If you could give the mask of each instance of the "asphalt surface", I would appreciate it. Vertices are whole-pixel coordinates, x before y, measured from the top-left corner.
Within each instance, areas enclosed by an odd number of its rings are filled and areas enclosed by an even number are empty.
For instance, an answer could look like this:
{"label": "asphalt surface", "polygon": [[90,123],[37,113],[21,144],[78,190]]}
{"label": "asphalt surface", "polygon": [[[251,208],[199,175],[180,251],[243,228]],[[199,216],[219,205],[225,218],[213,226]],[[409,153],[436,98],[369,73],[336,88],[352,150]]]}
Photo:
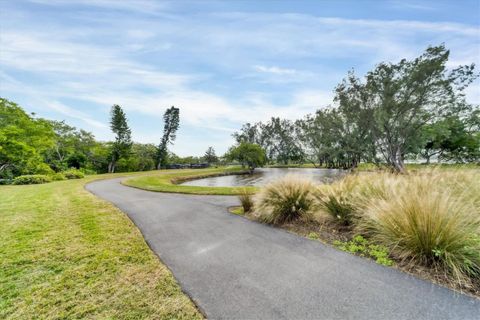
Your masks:
{"label": "asphalt surface", "polygon": [[141,231],[148,244],[173,273],[183,289],[209,319],[443,319],[480,319],[480,301],[408,275],[392,268],[383,267],[369,260],[336,250],[323,244],[288,233],[283,230],[254,222],[227,212],[227,207],[238,204],[236,197],[183,195],[151,192],[120,185],[120,178],[89,183],[86,188],[96,195],[113,203],[129,216]]}

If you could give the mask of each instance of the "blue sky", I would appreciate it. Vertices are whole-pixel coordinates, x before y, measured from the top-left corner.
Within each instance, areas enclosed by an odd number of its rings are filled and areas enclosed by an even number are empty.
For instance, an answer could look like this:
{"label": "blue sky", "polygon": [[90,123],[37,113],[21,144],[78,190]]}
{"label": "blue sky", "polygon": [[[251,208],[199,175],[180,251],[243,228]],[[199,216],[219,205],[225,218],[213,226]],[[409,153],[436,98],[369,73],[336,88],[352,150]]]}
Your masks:
{"label": "blue sky", "polygon": [[[0,95],[19,103],[28,111],[43,117],[61,120],[94,133],[98,139],[105,140],[113,138],[107,125],[111,104],[120,104],[127,113],[135,141],[158,143],[163,130],[162,115],[167,106],[175,105],[181,109],[181,125],[173,151],[180,155],[202,155],[208,146],[213,146],[221,155],[233,142],[230,134],[244,123],[266,120],[273,116],[296,119],[332,103],[333,89],[353,67],[360,76],[382,61],[395,61],[420,55],[427,46],[443,43],[452,51],[449,66],[471,63],[480,64],[480,1],[234,1],[164,1],[48,0],[15,1],[0,0]],[[480,86],[478,80],[468,90],[469,102],[480,103]]]}

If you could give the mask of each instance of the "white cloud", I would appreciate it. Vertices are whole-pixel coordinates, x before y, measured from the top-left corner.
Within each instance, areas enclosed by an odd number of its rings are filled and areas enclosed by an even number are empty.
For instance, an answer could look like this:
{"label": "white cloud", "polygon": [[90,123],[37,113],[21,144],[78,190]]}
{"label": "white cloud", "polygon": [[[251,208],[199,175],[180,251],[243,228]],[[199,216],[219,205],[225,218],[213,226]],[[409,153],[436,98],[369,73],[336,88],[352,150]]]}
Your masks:
{"label": "white cloud", "polygon": [[298,72],[294,69],[281,68],[276,66],[273,66],[269,67],[261,65],[257,65],[253,67],[255,68],[254,69],[259,72],[270,73],[278,75],[292,75]]}
{"label": "white cloud", "polygon": [[[480,63],[479,26],[445,22],[431,22],[400,20],[379,20],[328,18],[304,14],[244,13],[197,13],[188,15],[169,13],[165,19],[139,18],[143,14],[159,14],[171,5],[150,0],[144,2],[76,0],[73,5],[100,8],[109,15],[69,13],[63,20],[35,20],[37,13],[10,14],[4,18],[0,32],[0,65],[2,78],[10,77],[9,86],[2,84],[2,95],[12,93],[20,94],[57,113],[84,121],[86,129],[105,134],[104,125],[99,120],[113,103],[121,104],[129,113],[136,113],[160,119],[165,108],[173,105],[181,107],[182,122],[197,128],[212,128],[211,140],[230,144],[230,132],[245,122],[268,120],[272,115],[295,119],[331,103],[335,86],[351,67],[356,67],[360,76],[380,61],[395,61],[404,57],[411,58],[417,56],[430,44],[434,45],[444,42],[452,50],[450,66],[474,62]],[[91,114],[68,106],[68,100],[78,100],[98,111]],[[72,5],[72,1],[50,0],[35,0],[36,3],[63,8]],[[468,90],[468,96],[478,100],[478,91],[473,88]],[[138,138],[145,142],[153,138],[143,131]],[[204,148],[201,137],[188,137]]]}

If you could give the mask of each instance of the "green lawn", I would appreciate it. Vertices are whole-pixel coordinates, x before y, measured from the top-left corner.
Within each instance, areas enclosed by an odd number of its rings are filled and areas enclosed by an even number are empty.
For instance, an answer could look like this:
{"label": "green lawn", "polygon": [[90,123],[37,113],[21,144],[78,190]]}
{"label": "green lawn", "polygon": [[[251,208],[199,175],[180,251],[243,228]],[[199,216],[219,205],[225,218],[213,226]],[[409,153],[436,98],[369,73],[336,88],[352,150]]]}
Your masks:
{"label": "green lawn", "polygon": [[240,194],[245,189],[253,193],[259,189],[254,187],[212,187],[186,186],[175,184],[177,182],[194,179],[198,179],[204,177],[213,176],[231,173],[238,173],[244,170],[238,167],[221,168],[195,169],[186,170],[184,169],[178,170],[160,171],[154,174],[131,178],[123,181],[122,183],[129,186],[152,191],[176,193],[195,194],[236,195]]}
{"label": "green lawn", "polygon": [[80,318],[101,319],[143,319],[147,318],[176,319],[197,319],[202,317],[188,297],[184,295],[171,273],[149,249],[138,229],[123,213],[112,205],[97,198],[84,189],[85,183],[101,176],[92,176],[85,179],[55,182],[41,185],[19,186],[0,186],[0,319],[76,319]]}

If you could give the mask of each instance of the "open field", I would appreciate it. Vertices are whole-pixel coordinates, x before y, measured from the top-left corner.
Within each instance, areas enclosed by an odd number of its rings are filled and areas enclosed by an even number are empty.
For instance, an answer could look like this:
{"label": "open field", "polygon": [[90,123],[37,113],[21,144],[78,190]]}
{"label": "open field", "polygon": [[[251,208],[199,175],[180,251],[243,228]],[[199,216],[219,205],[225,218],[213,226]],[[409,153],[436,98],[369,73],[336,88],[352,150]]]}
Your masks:
{"label": "open field", "polygon": [[85,183],[99,178],[125,175],[125,174],[93,176],[84,179],[54,182],[40,185],[20,186],[0,186],[0,318],[5,319],[61,318],[66,319],[78,318],[127,319],[153,318],[172,319],[198,319],[202,317],[188,297],[183,293],[171,273],[150,250],[136,226],[118,209],[105,201],[99,199],[84,189]]}
{"label": "open field", "polygon": [[186,169],[167,171],[161,171],[157,174],[150,175],[131,178],[124,181],[122,183],[129,186],[151,191],[190,194],[217,195],[237,195],[243,192],[245,189],[252,193],[258,190],[258,188],[252,187],[212,187],[186,186],[175,184],[175,182],[185,181],[195,179],[212,176],[235,173],[242,173],[243,169],[239,167],[220,167],[218,168],[199,169],[185,170]]}

